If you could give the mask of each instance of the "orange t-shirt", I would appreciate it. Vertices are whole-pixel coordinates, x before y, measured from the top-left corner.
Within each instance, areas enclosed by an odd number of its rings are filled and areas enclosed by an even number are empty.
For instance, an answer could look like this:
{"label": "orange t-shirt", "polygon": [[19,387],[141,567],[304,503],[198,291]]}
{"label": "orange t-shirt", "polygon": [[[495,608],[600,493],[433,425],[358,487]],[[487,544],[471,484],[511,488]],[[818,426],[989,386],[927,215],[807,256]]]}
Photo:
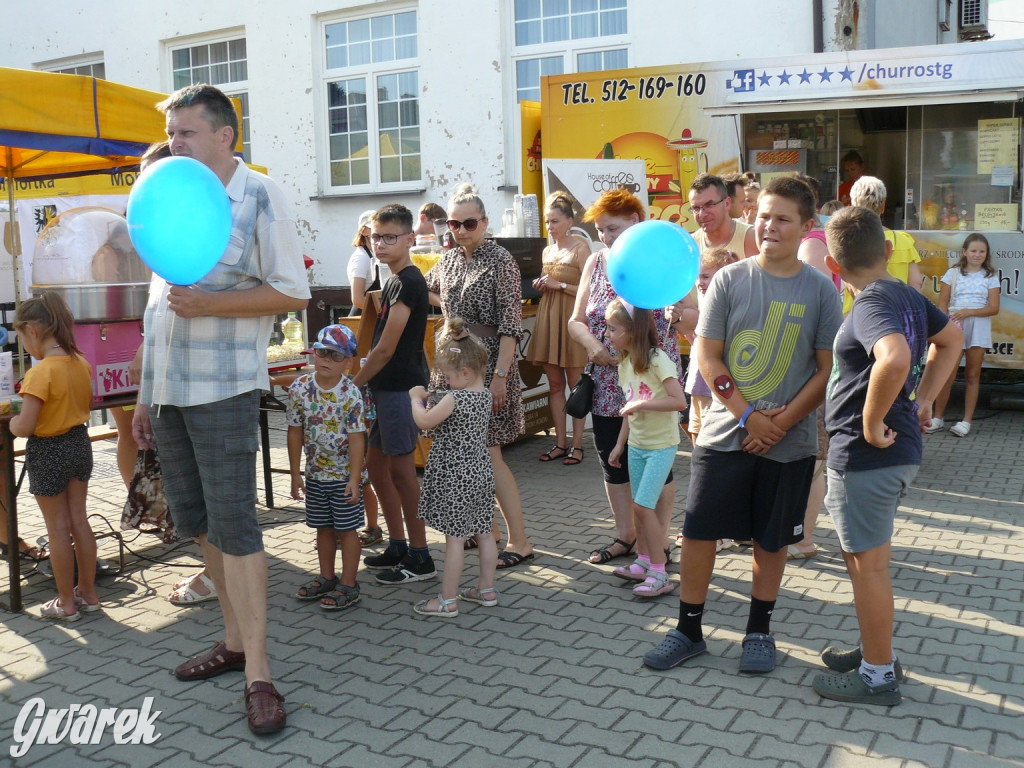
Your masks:
{"label": "orange t-shirt", "polygon": [[56,436],[88,421],[92,397],[92,368],[84,358],[70,355],[48,356],[28,370],[22,383],[21,394],[35,396],[43,402],[34,434],[40,437]]}

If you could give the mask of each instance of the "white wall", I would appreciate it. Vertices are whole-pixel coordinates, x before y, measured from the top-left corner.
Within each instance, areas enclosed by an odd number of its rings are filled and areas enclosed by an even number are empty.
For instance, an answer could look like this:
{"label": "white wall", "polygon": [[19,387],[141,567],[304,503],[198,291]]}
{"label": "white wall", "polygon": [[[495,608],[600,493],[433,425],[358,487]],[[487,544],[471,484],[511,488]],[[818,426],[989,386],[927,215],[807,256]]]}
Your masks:
{"label": "white wall", "polygon": [[[231,30],[243,32],[247,41],[252,158],[282,184],[293,207],[306,252],[317,262],[311,273],[315,285],[347,285],[344,269],[359,212],[397,201],[415,210],[429,199],[443,204],[457,183],[469,180],[477,185],[494,221],[510,203],[518,178],[518,163],[505,160],[508,152],[518,155],[517,146],[506,146],[506,136],[516,136],[517,114],[511,92],[512,0],[420,0],[418,20],[423,192],[320,199],[317,131],[324,129],[315,117],[323,112],[317,71],[320,52],[318,17],[338,10],[417,7],[414,2],[302,0],[251,0],[247,3],[186,0],[157,7],[132,0],[50,0],[42,24],[36,3],[25,0],[4,0],[4,21],[0,31],[0,66],[33,68],[44,62],[101,51],[107,79],[157,91],[172,89],[168,47],[179,39]],[[730,3],[684,3],[673,0],[629,0],[630,64],[638,67],[811,52],[813,38],[811,0],[735,0]]]}

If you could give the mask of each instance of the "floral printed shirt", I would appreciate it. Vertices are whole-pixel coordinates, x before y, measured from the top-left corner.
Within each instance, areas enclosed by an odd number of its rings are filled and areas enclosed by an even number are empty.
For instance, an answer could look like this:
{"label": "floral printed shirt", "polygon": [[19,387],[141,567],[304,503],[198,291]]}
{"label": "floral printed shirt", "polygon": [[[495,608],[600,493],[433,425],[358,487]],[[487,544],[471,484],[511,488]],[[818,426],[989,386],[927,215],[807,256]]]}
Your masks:
{"label": "floral printed shirt", "polygon": [[[307,374],[296,379],[289,388],[286,421],[289,427],[301,427],[303,431],[303,443],[306,462],[305,477],[312,480],[348,483],[350,474],[349,433],[366,432],[363,414],[363,402],[359,389],[344,375],[333,389],[324,389],[317,385],[315,374]],[[365,462],[360,483],[367,482]]]}

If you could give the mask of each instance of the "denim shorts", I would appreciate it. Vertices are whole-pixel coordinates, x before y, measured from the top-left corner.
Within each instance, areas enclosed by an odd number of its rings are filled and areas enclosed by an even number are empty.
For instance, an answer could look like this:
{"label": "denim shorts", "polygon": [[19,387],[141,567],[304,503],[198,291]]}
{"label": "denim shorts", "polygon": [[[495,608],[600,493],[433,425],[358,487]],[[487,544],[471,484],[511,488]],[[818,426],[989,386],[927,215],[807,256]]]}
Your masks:
{"label": "denim shorts", "polygon": [[829,468],[827,472],[827,490],[825,506],[833,520],[842,550],[851,553],[863,552],[880,546],[891,540],[894,528],[894,518],[900,502],[919,470],[919,465],[898,465],[859,471],[840,471]]}
{"label": "denim shorts", "polygon": [[160,459],[165,493],[171,515],[180,535],[194,537],[206,534],[210,543],[226,555],[246,556],[263,550],[262,532],[256,514],[256,461],[260,391],[252,391],[221,401],[196,406],[180,407],[166,405],[150,407],[150,417]]}
{"label": "denim shorts", "polygon": [[370,429],[368,444],[379,449],[387,456],[402,456],[414,452],[421,432],[412,417],[411,399],[407,392],[397,392],[378,390],[371,390],[376,409],[376,418]]}

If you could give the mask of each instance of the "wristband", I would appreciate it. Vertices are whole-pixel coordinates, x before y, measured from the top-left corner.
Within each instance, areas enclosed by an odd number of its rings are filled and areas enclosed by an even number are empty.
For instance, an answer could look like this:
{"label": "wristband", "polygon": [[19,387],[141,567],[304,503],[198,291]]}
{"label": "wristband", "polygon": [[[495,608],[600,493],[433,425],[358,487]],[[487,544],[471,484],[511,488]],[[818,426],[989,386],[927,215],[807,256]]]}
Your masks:
{"label": "wristband", "polygon": [[755,409],[753,405],[748,405],[747,409],[745,410],[743,414],[740,418],[738,423],[740,428],[745,428],[746,423],[749,416]]}

